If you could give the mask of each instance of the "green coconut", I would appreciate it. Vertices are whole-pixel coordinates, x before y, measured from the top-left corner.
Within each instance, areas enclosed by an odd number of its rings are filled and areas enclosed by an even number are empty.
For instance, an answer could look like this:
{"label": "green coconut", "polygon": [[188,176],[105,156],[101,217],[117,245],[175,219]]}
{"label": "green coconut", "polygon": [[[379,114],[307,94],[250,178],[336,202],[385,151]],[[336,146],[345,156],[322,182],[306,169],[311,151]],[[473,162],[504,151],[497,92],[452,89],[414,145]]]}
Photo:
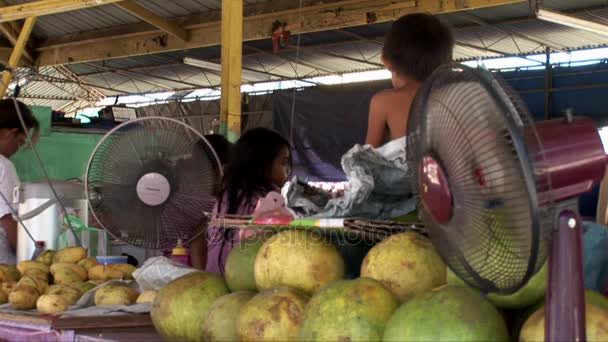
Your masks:
{"label": "green coconut", "polygon": [[[486,298],[499,308],[510,309],[522,309],[541,302],[545,296],[547,285],[547,262],[521,289],[510,295],[490,294]],[[448,269],[447,278],[447,284],[455,286],[468,286],[463,280],[458,277],[455,273]]]}
{"label": "green coconut", "polygon": [[308,294],[312,294],[321,288],[335,281],[343,278],[345,273],[345,263],[337,248],[319,235],[309,231],[297,230],[288,230],[275,235],[268,239],[258,251],[255,262],[254,271],[257,289],[261,291],[285,286],[301,290]]}
{"label": "green coconut", "polygon": [[204,341],[202,326],[212,304],[216,299],[228,293],[228,289],[223,279],[215,274],[206,272],[193,272],[172,281],[158,292],[151,309],[151,317],[155,328],[162,337],[169,341]]}
{"label": "green coconut", "polygon": [[[511,329],[512,333],[512,336],[517,337],[520,335],[522,327],[529,318],[536,312],[541,308],[544,308],[544,296],[543,300],[529,307],[524,309],[518,310],[512,313],[512,317],[513,321]],[[585,290],[585,296],[586,304],[590,304],[608,311],[608,298],[607,298],[596,292],[591,290]]]}
{"label": "green coconut", "polygon": [[585,296],[586,304],[591,304],[605,310],[608,310],[608,298],[599,293],[592,290],[586,290],[585,292]]}
{"label": "green coconut", "polygon": [[203,324],[203,333],[205,342],[222,341],[238,341],[238,337],[236,329],[236,319],[241,309],[256,293],[251,291],[239,291],[220,297],[214,302],[210,308],[207,316]]}
{"label": "green coconut", "polygon": [[257,253],[262,246],[265,240],[259,236],[254,238],[250,238],[242,241],[232,249],[228,256],[225,267],[225,279],[228,286],[231,291],[256,291],[256,287],[254,271],[254,267]]}
{"label": "green coconut", "polygon": [[297,341],[301,322],[304,315],[304,309],[309,299],[306,294],[298,290],[286,287],[282,287],[261,292],[248,301],[241,309],[236,318],[236,329],[238,337],[242,341]]}
{"label": "green coconut", "polygon": [[415,297],[399,307],[387,323],[383,338],[384,341],[509,341],[509,336],[506,324],[500,312],[477,292],[465,287],[444,286]]}
{"label": "green coconut", "polygon": [[364,259],[361,271],[361,276],[378,280],[394,293],[402,303],[412,297],[430,290],[446,283],[446,266],[429,239],[415,233],[400,233],[392,236],[379,243],[370,250]]}
{"label": "green coconut", "polygon": [[[587,341],[596,341],[601,342],[608,341],[608,310],[602,309],[601,307],[587,303],[585,312],[586,320],[586,333]],[[544,306],[539,309],[527,320],[522,329],[519,339],[522,342],[528,342],[545,341],[545,310]]]}
{"label": "green coconut", "polygon": [[380,341],[387,321],[398,305],[398,299],[378,281],[368,278],[359,278],[352,280],[342,280],[328,286],[317,293],[308,304],[300,332],[300,340],[305,341]]}

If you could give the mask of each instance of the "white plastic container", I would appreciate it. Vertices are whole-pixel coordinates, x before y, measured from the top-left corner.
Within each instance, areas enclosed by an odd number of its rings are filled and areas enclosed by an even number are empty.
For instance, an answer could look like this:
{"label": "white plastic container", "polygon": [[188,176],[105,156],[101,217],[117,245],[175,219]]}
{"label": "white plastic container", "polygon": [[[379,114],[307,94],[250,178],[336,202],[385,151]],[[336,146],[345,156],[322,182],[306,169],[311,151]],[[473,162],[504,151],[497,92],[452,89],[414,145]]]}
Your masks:
{"label": "white plastic container", "polygon": [[[48,183],[44,182],[36,182],[34,183],[23,183],[16,187],[13,194],[13,200],[18,206],[18,214],[28,230],[37,241],[44,241],[47,249],[57,249],[57,238],[63,230],[64,215]],[[59,196],[68,213],[77,217],[86,225],[88,217],[88,211],[84,188],[81,183],[60,181],[52,181],[53,187]],[[35,249],[35,244],[19,224],[18,229],[17,254],[17,262],[30,259]]]}

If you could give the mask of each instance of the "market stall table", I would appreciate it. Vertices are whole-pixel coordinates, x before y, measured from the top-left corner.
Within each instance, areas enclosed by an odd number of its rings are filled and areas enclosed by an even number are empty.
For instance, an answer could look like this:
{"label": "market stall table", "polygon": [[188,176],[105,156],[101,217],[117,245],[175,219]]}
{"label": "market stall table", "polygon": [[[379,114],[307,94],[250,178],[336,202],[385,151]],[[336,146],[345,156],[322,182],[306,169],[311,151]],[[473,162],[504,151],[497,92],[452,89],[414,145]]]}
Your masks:
{"label": "market stall table", "polygon": [[133,314],[85,317],[56,317],[27,314],[20,315],[0,312],[0,340],[7,341],[71,341],[158,341],[163,339],[156,333],[151,321],[149,314]]}

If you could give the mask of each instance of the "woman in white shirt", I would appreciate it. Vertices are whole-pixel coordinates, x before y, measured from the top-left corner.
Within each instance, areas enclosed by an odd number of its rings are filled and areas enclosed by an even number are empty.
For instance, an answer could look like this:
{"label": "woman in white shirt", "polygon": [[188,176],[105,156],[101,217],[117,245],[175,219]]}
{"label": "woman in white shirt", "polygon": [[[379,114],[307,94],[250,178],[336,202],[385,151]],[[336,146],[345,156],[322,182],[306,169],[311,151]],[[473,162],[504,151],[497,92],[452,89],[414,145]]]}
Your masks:
{"label": "woman in white shirt", "polygon": [[[9,159],[18,151],[21,146],[25,144],[28,134],[32,134],[32,138],[36,138],[38,134],[38,122],[28,107],[21,102],[10,99],[0,100],[0,191],[5,198],[0,197],[0,263],[14,264],[17,241],[17,235],[18,225],[12,215],[16,208],[12,201],[13,188],[19,184],[19,179],[13,164]],[[17,106],[27,130],[24,130],[17,111]],[[10,202],[5,201],[4,198]]]}

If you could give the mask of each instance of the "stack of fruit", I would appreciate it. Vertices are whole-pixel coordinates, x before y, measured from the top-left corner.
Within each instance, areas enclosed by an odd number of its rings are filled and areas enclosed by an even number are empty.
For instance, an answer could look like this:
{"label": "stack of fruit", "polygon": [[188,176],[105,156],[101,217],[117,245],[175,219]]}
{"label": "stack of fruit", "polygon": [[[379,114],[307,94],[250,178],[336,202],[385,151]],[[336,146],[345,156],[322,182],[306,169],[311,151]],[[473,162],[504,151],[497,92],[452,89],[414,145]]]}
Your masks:
{"label": "stack of fruit", "polygon": [[[36,309],[42,314],[53,314],[66,311],[72,305],[76,304],[83,294],[91,290],[105,281],[119,279],[131,279],[136,267],[126,264],[99,265],[95,258],[88,258],[86,249],[79,247],[70,247],[59,251],[47,250],[33,261],[24,261],[15,266],[9,265],[0,265],[0,304],[9,303],[13,309],[20,310]],[[138,294],[127,286],[105,287],[97,291],[94,302],[98,305],[131,304],[135,303]]]}
{"label": "stack of fruit", "polygon": [[[166,339],[172,341],[378,341],[501,341],[517,340],[526,341],[542,340],[544,331],[542,303],[546,288],[546,268],[542,269],[524,288],[510,296],[491,295],[486,297],[466,285],[447,268],[428,239],[414,233],[404,233],[391,236],[371,249],[363,262],[360,279],[344,280],[344,261],[335,246],[325,239],[311,232],[293,230],[279,233],[266,240],[259,238],[246,240],[232,250],[227,260],[225,278],[207,272],[195,272],[171,282],[158,293],[152,307],[151,316],[157,331]],[[608,299],[589,291],[587,311],[588,340],[608,340]]]}

